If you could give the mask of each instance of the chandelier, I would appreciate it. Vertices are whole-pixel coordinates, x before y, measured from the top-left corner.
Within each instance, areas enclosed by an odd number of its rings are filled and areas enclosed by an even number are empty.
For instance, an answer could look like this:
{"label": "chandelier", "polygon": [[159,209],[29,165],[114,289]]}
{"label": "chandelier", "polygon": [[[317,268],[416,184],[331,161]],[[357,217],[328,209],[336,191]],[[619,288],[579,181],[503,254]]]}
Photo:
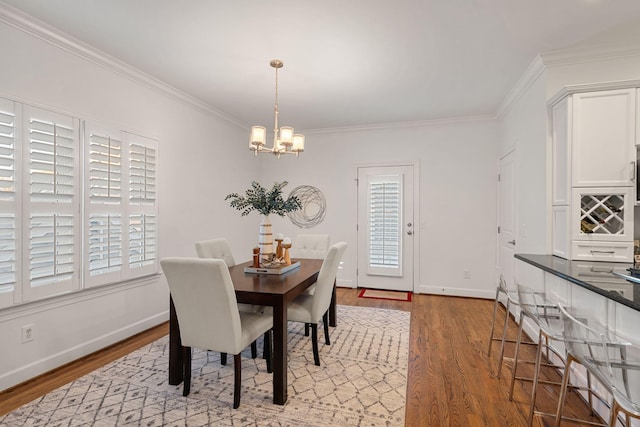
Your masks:
{"label": "chandelier", "polygon": [[298,156],[300,152],[304,152],[304,135],[300,134],[294,134],[293,127],[286,126],[278,127],[278,69],[283,68],[283,61],[275,59],[270,61],[270,66],[275,69],[275,93],[274,116],[274,131],[273,144],[271,147],[265,146],[266,138],[266,128],[262,126],[252,126],[250,135],[249,148],[254,151],[255,157],[260,153],[269,153],[274,155],[279,158],[283,154],[294,154]]}

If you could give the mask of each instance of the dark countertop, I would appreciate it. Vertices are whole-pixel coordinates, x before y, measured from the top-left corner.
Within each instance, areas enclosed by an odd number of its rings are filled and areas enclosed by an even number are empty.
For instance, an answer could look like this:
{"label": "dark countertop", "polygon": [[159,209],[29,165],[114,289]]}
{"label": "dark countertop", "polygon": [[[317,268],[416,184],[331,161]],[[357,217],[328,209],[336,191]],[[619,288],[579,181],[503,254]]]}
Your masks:
{"label": "dark countertop", "polygon": [[[587,261],[576,261],[568,260],[551,255],[521,254],[514,254],[515,258],[577,285],[638,311],[640,311],[640,277],[633,277],[627,269],[635,266],[631,263],[618,263]],[[617,289],[612,290],[612,284],[617,285]],[[620,290],[620,286],[624,287],[624,290]]]}

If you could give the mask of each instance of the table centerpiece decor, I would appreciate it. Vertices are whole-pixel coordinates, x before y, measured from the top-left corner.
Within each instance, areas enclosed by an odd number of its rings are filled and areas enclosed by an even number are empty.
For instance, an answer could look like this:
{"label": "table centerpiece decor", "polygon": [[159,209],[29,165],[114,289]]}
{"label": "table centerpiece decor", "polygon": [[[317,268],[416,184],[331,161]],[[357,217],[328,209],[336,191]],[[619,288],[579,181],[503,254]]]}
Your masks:
{"label": "table centerpiece decor", "polygon": [[266,189],[256,181],[253,181],[250,188],[245,191],[244,195],[233,193],[226,195],[225,200],[230,200],[230,207],[234,208],[241,211],[241,216],[245,216],[255,210],[259,212],[262,216],[259,232],[259,243],[261,263],[272,263],[274,257],[273,244],[273,237],[269,215],[272,214],[283,216],[287,213],[301,209],[301,204],[299,200],[296,196],[292,196],[285,199],[282,194],[282,189],[288,184],[287,180],[280,183],[275,182],[270,191]]}

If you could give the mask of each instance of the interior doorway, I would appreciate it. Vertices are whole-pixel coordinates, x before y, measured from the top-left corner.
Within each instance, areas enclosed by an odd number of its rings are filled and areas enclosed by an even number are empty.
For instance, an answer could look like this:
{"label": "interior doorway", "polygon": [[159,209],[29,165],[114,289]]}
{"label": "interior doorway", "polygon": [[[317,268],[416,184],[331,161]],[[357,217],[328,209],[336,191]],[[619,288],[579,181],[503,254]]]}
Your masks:
{"label": "interior doorway", "polygon": [[498,181],[498,249],[497,264],[498,275],[502,274],[504,279],[507,283],[508,289],[515,289],[515,263],[514,256],[516,248],[516,224],[515,201],[516,197],[515,178],[515,151],[511,151],[500,159]]}

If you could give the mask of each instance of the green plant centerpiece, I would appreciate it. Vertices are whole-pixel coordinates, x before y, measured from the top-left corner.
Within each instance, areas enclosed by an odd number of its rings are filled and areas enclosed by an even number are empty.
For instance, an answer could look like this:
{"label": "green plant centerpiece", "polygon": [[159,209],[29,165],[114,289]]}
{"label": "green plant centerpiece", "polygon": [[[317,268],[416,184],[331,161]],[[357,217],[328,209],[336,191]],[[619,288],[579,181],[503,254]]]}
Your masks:
{"label": "green plant centerpiece", "polygon": [[226,196],[225,200],[231,199],[230,206],[240,211],[242,216],[248,215],[251,211],[256,210],[261,214],[267,216],[273,213],[282,216],[289,212],[295,211],[302,208],[299,199],[295,196],[290,197],[285,200],[282,194],[282,189],[288,184],[287,180],[280,183],[275,182],[271,190],[269,192],[257,182],[253,181],[250,188],[245,191],[245,195],[241,196],[237,193],[231,193]]}
{"label": "green plant centerpiece", "polygon": [[269,215],[276,214],[283,217],[286,213],[295,211],[302,208],[299,200],[296,196],[292,196],[285,199],[282,194],[282,189],[288,184],[287,180],[280,183],[275,182],[271,190],[267,190],[257,182],[253,181],[250,188],[245,191],[244,195],[233,193],[227,195],[225,200],[230,200],[230,207],[240,210],[243,217],[255,210],[259,212],[262,216],[262,221],[260,225],[259,240],[259,248],[261,261],[265,264],[269,263],[274,260],[273,245],[273,237]]}

